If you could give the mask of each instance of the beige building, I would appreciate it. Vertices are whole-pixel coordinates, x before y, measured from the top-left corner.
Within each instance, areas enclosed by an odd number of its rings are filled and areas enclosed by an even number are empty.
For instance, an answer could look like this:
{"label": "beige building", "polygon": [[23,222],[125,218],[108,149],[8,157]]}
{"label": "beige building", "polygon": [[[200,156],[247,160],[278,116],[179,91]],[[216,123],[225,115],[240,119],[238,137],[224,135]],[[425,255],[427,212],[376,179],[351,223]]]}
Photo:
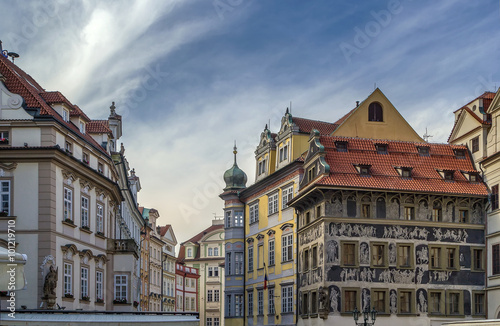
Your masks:
{"label": "beige building", "polygon": [[490,194],[489,207],[487,215],[486,230],[486,274],[487,280],[486,284],[487,302],[486,311],[481,312],[489,318],[500,318],[500,211],[499,207],[500,161],[500,90],[496,93],[486,92],[459,109],[455,111],[455,123],[449,138],[450,144],[461,144],[467,146],[471,154],[477,169],[483,171],[483,178],[488,186]]}
{"label": "beige building", "polygon": [[51,266],[57,269],[58,277],[54,291],[57,305],[67,309],[102,310],[112,310],[115,292],[120,292],[122,297],[129,298],[131,287],[128,278],[113,279],[115,247],[115,220],[122,197],[117,183],[118,178],[111,155],[115,152],[116,139],[121,135],[121,119],[112,106],[108,120],[91,121],[78,106],[74,105],[59,92],[47,92],[32,78],[5,57],[0,56],[0,179],[2,195],[2,213],[0,219],[0,236],[2,245],[7,246],[7,224],[15,225],[15,240],[18,252],[27,254],[28,261],[25,267],[27,280],[27,290],[18,292],[16,303],[19,309],[22,304],[32,309],[45,305],[44,293],[51,292],[51,286],[44,288],[45,278]]}
{"label": "beige building", "polygon": [[187,267],[193,267],[199,270],[199,287],[197,288],[199,301],[198,302],[200,317],[200,325],[213,326],[219,326],[224,325],[224,279],[223,271],[221,266],[224,262],[224,220],[215,218],[212,222],[212,225],[185,242],[181,244],[179,252],[178,262],[183,264]]}
{"label": "beige building", "polygon": [[164,243],[162,251],[162,264],[163,268],[162,273],[162,301],[161,306],[163,311],[171,312],[175,311],[175,266],[176,262],[175,249],[177,242],[172,226],[168,224],[162,227],[157,227],[161,239]]}

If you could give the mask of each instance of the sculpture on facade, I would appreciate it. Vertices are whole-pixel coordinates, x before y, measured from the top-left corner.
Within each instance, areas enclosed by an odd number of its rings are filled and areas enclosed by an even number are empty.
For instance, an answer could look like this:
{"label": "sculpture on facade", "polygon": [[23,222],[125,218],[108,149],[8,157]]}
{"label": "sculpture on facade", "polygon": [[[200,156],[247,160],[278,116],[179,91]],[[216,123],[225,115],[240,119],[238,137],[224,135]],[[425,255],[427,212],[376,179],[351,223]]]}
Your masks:
{"label": "sculpture on facade", "polygon": [[43,298],[47,303],[47,309],[53,309],[56,301],[56,294],[55,290],[57,285],[58,277],[58,268],[54,268],[54,265],[51,265],[45,277],[43,288]]}

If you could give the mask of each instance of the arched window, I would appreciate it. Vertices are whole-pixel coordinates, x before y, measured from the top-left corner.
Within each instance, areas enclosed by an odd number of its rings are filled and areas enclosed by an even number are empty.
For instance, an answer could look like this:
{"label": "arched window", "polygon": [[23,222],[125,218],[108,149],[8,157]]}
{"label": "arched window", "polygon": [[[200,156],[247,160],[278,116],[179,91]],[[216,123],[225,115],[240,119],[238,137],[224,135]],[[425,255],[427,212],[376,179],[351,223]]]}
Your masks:
{"label": "arched window", "polygon": [[374,102],[369,105],[369,121],[383,121],[383,111],[382,107],[379,103],[375,102]]}

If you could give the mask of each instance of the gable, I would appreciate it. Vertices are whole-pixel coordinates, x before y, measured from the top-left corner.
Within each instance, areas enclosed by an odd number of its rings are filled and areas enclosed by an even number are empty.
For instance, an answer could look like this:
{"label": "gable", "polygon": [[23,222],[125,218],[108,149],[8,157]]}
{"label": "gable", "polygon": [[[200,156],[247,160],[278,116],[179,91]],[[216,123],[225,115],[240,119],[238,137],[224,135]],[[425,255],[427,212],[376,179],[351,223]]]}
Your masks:
{"label": "gable", "polygon": [[0,119],[28,119],[32,121],[33,117],[25,111],[23,105],[25,104],[24,100],[20,95],[11,93],[5,86],[3,82],[0,79]]}
{"label": "gable", "polygon": [[481,123],[473,116],[472,116],[468,110],[463,109],[457,121],[456,122],[448,141],[451,143],[470,133],[472,131],[480,127],[481,127]]}
{"label": "gable", "polygon": [[173,243],[177,244],[177,241],[174,233],[173,232],[172,227],[170,227],[167,231],[164,236],[167,240]]}
{"label": "gable", "polygon": [[[391,140],[417,142],[423,142],[423,140],[401,115],[383,93],[377,88],[373,93],[356,108],[353,111],[331,135],[358,138],[384,139]],[[382,121],[369,121],[369,107],[371,103],[377,103],[381,104],[383,116]]]}
{"label": "gable", "polygon": [[497,111],[500,107],[500,88],[499,88],[496,93],[487,111],[487,113],[491,114],[492,112]]}
{"label": "gable", "polygon": [[201,241],[219,241],[224,240],[224,231],[222,228],[221,230],[217,230],[217,232],[209,234]]}

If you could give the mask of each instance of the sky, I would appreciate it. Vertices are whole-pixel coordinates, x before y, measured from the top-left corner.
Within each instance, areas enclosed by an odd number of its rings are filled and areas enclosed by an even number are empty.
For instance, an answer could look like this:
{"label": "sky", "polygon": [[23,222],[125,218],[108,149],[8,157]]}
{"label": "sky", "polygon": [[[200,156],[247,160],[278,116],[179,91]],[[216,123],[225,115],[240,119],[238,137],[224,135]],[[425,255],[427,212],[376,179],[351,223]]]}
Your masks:
{"label": "sky", "polygon": [[453,112],[486,91],[495,91],[500,85],[500,5],[498,0],[448,0],[444,1],[378,0],[343,1],[333,0],[121,0],[115,1],[81,0],[5,1],[0,1],[0,38],[3,48],[21,55],[15,62],[48,91],[58,90],[85,111],[91,119],[107,119],[112,100],[116,102],[117,113],[123,115],[123,135],[119,141],[124,144],[128,161],[140,178],[142,189],[139,194],[139,205],[159,210],[159,224],[171,224],[179,243],[187,240],[210,225],[213,218],[223,215],[223,202],[218,196],[224,187],[222,175],[233,163],[233,147],[236,140],[238,148],[238,164],[248,175],[248,186],[255,181],[255,150],[266,123],[274,133],[279,130],[281,118],[291,104],[293,116],[332,122],[343,116],[378,86],[419,135],[431,134],[430,142],[446,143],[454,121]]}

